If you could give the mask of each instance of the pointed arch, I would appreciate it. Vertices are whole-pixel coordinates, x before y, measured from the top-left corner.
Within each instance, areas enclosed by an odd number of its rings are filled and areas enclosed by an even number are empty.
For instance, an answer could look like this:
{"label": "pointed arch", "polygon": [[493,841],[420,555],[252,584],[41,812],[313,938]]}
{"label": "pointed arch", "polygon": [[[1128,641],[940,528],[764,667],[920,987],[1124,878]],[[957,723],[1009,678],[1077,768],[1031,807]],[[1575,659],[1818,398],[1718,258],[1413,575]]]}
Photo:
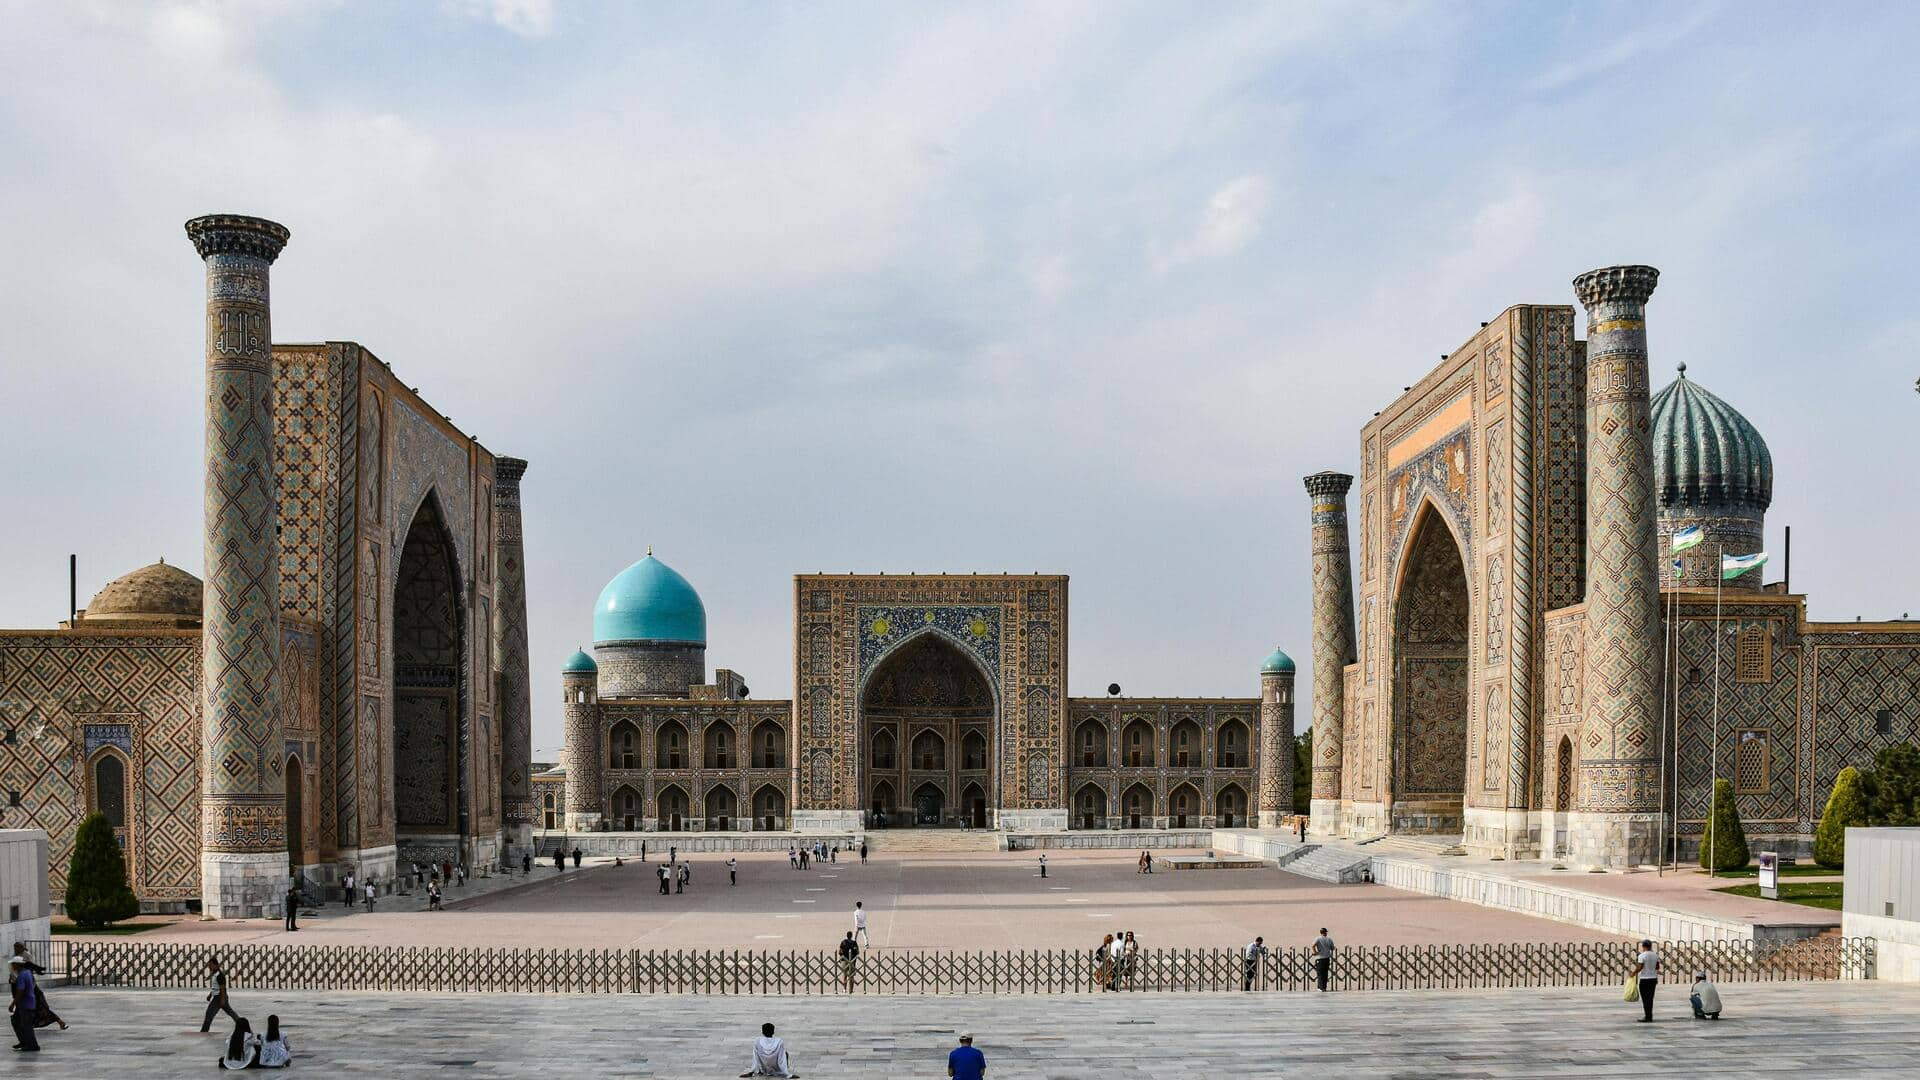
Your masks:
{"label": "pointed arch", "polygon": [[704,729],[702,733],[703,767],[709,769],[732,769],[738,766],[738,754],[737,737],[730,719],[720,718],[712,721]]}
{"label": "pointed arch", "polygon": [[640,792],[631,784],[621,783],[609,797],[610,819],[622,831],[632,832],[637,830],[644,815],[644,805]]}
{"label": "pointed arch", "polygon": [[1229,718],[1220,724],[1215,735],[1215,766],[1221,768],[1248,768],[1251,764],[1251,741],[1250,730],[1246,724],[1237,718]]}
{"label": "pointed arch", "polygon": [[1106,767],[1108,763],[1108,729],[1105,723],[1095,717],[1088,717],[1081,720],[1076,727],[1073,739],[1073,759],[1082,767]]}
{"label": "pointed arch", "polygon": [[1169,828],[1185,828],[1198,825],[1203,805],[1199,792],[1191,782],[1182,782],[1174,787],[1169,793],[1168,804]]}
{"label": "pointed arch", "polygon": [[685,790],[677,782],[666,786],[660,790],[656,798],[656,816],[659,829],[670,831],[681,831],[685,829],[690,813],[689,799]]}
{"label": "pointed arch", "polygon": [[943,733],[933,727],[926,727],[917,732],[912,738],[910,767],[917,771],[942,770],[946,768],[946,740]]}
{"label": "pointed arch", "polygon": [[1144,783],[1135,783],[1126,789],[1122,796],[1122,815],[1128,829],[1155,828],[1156,810],[1156,799],[1153,790]]}
{"label": "pointed arch", "polygon": [[964,732],[961,742],[961,761],[960,766],[963,771],[983,771],[989,768],[989,752],[986,734],[976,729]]}
{"label": "pointed arch", "polygon": [[1245,827],[1248,823],[1248,797],[1246,791],[1237,783],[1224,784],[1216,793],[1214,806],[1215,826],[1222,828]]}
{"label": "pointed arch", "polygon": [[890,781],[883,780],[874,785],[871,801],[872,812],[879,823],[884,824],[890,822],[897,806],[897,799],[894,786]]}
{"label": "pointed arch", "polygon": [[1156,732],[1151,722],[1144,717],[1134,717],[1123,726],[1121,743],[1122,765],[1129,768],[1152,767],[1156,765]]}
{"label": "pointed arch", "polygon": [[1472,621],[1470,579],[1461,535],[1441,506],[1423,497],[1411,522],[1391,600],[1392,668],[1392,727],[1388,772],[1393,799],[1390,826],[1394,831],[1455,833],[1461,831],[1469,754],[1469,647]]}
{"label": "pointed arch", "polygon": [[784,768],[787,764],[786,745],[787,741],[785,729],[773,718],[764,718],[754,726],[751,737],[752,768]]}
{"label": "pointed arch", "polygon": [[670,719],[656,727],[655,735],[655,767],[659,769],[684,769],[690,767],[690,758],[687,728],[677,719]]}
{"label": "pointed arch", "polygon": [[892,770],[898,767],[896,742],[892,727],[883,727],[875,730],[870,740],[870,768],[877,770]]}
{"label": "pointed arch", "polygon": [[777,831],[784,828],[787,816],[787,802],[785,794],[777,784],[764,784],[754,793],[753,800],[754,815],[759,827],[767,831]]}
{"label": "pointed arch", "polygon": [[639,768],[642,762],[640,729],[631,719],[621,719],[609,729],[608,738],[609,768],[628,770]]}
{"label": "pointed arch", "polygon": [[968,824],[974,828],[986,828],[988,821],[987,817],[988,811],[985,789],[977,782],[968,782],[961,791],[960,810]]}
{"label": "pointed arch", "polygon": [[732,788],[724,784],[717,784],[708,789],[703,802],[703,813],[705,820],[705,828],[710,831],[726,831],[740,824],[738,798]]}
{"label": "pointed arch", "polygon": [[467,832],[473,810],[469,745],[465,735],[469,704],[465,694],[469,661],[464,579],[450,517],[436,487],[430,485],[417,502],[408,521],[399,558],[394,561],[389,637],[392,647],[393,692],[391,794],[397,841],[403,853],[411,842],[438,848]]}
{"label": "pointed arch", "polygon": [[1083,829],[1102,829],[1106,827],[1107,821],[1108,796],[1106,790],[1097,783],[1087,781],[1075,793],[1073,805],[1073,819],[1077,827]]}
{"label": "pointed arch", "polygon": [[1203,740],[1199,724],[1191,716],[1182,716],[1169,728],[1168,751],[1169,762],[1172,767],[1186,769],[1200,768],[1204,766]]}
{"label": "pointed arch", "polygon": [[920,783],[914,790],[914,821],[916,825],[936,827],[945,823],[947,811],[947,792],[942,784],[930,780]]}

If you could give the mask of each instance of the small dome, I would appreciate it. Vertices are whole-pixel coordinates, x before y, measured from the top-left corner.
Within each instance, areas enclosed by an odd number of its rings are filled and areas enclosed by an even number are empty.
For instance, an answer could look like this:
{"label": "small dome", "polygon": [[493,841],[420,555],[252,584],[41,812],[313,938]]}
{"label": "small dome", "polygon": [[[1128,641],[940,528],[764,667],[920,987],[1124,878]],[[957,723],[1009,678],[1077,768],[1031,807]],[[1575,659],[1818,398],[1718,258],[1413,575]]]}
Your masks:
{"label": "small dome", "polygon": [[187,572],[161,561],[133,571],[111,582],[96,594],[85,609],[85,619],[159,621],[187,619],[199,620],[202,616],[203,586],[202,580]]}
{"label": "small dome", "polygon": [[585,650],[576,650],[566,661],[562,670],[563,674],[590,673],[597,673],[597,663]]}
{"label": "small dome", "polygon": [[1266,658],[1261,668],[1262,674],[1277,673],[1293,673],[1297,670],[1294,660],[1280,649],[1276,647]]}
{"label": "small dome", "polygon": [[1773,479],[1770,451],[1757,429],[1732,406],[1687,378],[1682,363],[1679,377],[1651,398],[1652,439],[1658,500],[1660,508],[1742,508],[1763,511],[1770,505]]}
{"label": "small dome", "polygon": [[706,645],[706,613],[700,597],[684,577],[649,554],[610,580],[600,595],[594,613],[595,645],[619,642],[649,642]]}

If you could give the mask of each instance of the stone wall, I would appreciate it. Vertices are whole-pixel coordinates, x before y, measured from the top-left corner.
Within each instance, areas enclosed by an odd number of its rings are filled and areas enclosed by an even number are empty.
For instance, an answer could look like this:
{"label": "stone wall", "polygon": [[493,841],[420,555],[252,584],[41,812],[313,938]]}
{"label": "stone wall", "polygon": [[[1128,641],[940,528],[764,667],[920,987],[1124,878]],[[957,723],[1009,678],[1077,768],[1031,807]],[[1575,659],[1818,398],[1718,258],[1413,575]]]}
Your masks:
{"label": "stone wall", "polygon": [[0,829],[0,955],[12,956],[12,944],[17,941],[44,941],[50,936],[48,836],[44,830],[34,829]]}

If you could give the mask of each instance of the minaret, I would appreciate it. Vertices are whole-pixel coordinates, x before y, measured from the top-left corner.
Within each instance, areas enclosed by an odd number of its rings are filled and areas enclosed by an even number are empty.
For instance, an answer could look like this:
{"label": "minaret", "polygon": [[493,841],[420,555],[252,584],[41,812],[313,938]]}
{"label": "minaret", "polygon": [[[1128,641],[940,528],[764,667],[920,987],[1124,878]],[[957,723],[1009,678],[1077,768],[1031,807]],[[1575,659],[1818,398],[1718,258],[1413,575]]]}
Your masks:
{"label": "minaret", "polygon": [[1294,731],[1294,687],[1296,667],[1292,659],[1276,647],[1263,664],[1261,674],[1260,750],[1257,819],[1260,829],[1284,828],[1284,819],[1293,813],[1295,744]]}
{"label": "minaret", "polygon": [[1311,500],[1312,614],[1313,646],[1311,659],[1313,707],[1311,826],[1317,833],[1338,834],[1340,818],[1344,724],[1344,668],[1355,660],[1355,625],[1345,498],[1353,481],[1352,475],[1324,471],[1304,478]]}
{"label": "minaret", "polygon": [[494,509],[496,588],[493,632],[499,672],[498,697],[502,763],[502,800],[508,843],[519,847],[530,843],[537,810],[531,786],[531,705],[520,484],[529,463],[519,458],[501,457],[495,459]]}
{"label": "minaret", "polygon": [[1660,627],[1658,600],[1656,519],[1645,307],[1657,283],[1658,270],[1647,266],[1614,266],[1581,274],[1573,284],[1587,315],[1586,448],[1586,519],[1585,706],[1578,748],[1578,789],[1569,838],[1575,860],[1590,865],[1626,866],[1654,861],[1661,814],[1657,676]]}
{"label": "minaret", "polygon": [[603,774],[603,752],[598,701],[598,668],[594,660],[582,650],[574,653],[563,669],[563,728],[565,743],[562,759],[566,769],[565,796],[567,830],[590,831],[597,829],[604,813]]}
{"label": "minaret", "polygon": [[289,236],[287,228],[262,218],[213,214],[188,221],[186,231],[206,265],[203,668],[202,677],[202,823],[201,878],[203,913],[214,918],[280,917],[289,878],[283,736],[279,713],[280,591],[269,271]]}

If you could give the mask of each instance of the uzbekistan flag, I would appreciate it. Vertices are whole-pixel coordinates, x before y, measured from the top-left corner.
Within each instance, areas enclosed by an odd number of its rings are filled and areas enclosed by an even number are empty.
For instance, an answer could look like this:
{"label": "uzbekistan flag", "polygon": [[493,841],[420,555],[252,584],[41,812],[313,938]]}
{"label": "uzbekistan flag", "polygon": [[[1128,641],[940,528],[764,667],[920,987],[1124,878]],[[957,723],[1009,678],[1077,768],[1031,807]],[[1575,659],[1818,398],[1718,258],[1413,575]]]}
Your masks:
{"label": "uzbekistan flag", "polygon": [[1702,543],[1704,539],[1703,528],[1697,524],[1676,530],[1671,537],[1671,551],[1677,554]]}
{"label": "uzbekistan flag", "polygon": [[1679,581],[1683,576],[1684,562],[1680,559],[1674,559],[1670,561],[1674,580]]}
{"label": "uzbekistan flag", "polygon": [[1768,554],[1763,551],[1749,555],[1741,556],[1722,556],[1722,580],[1732,579],[1763,565],[1768,560]]}

